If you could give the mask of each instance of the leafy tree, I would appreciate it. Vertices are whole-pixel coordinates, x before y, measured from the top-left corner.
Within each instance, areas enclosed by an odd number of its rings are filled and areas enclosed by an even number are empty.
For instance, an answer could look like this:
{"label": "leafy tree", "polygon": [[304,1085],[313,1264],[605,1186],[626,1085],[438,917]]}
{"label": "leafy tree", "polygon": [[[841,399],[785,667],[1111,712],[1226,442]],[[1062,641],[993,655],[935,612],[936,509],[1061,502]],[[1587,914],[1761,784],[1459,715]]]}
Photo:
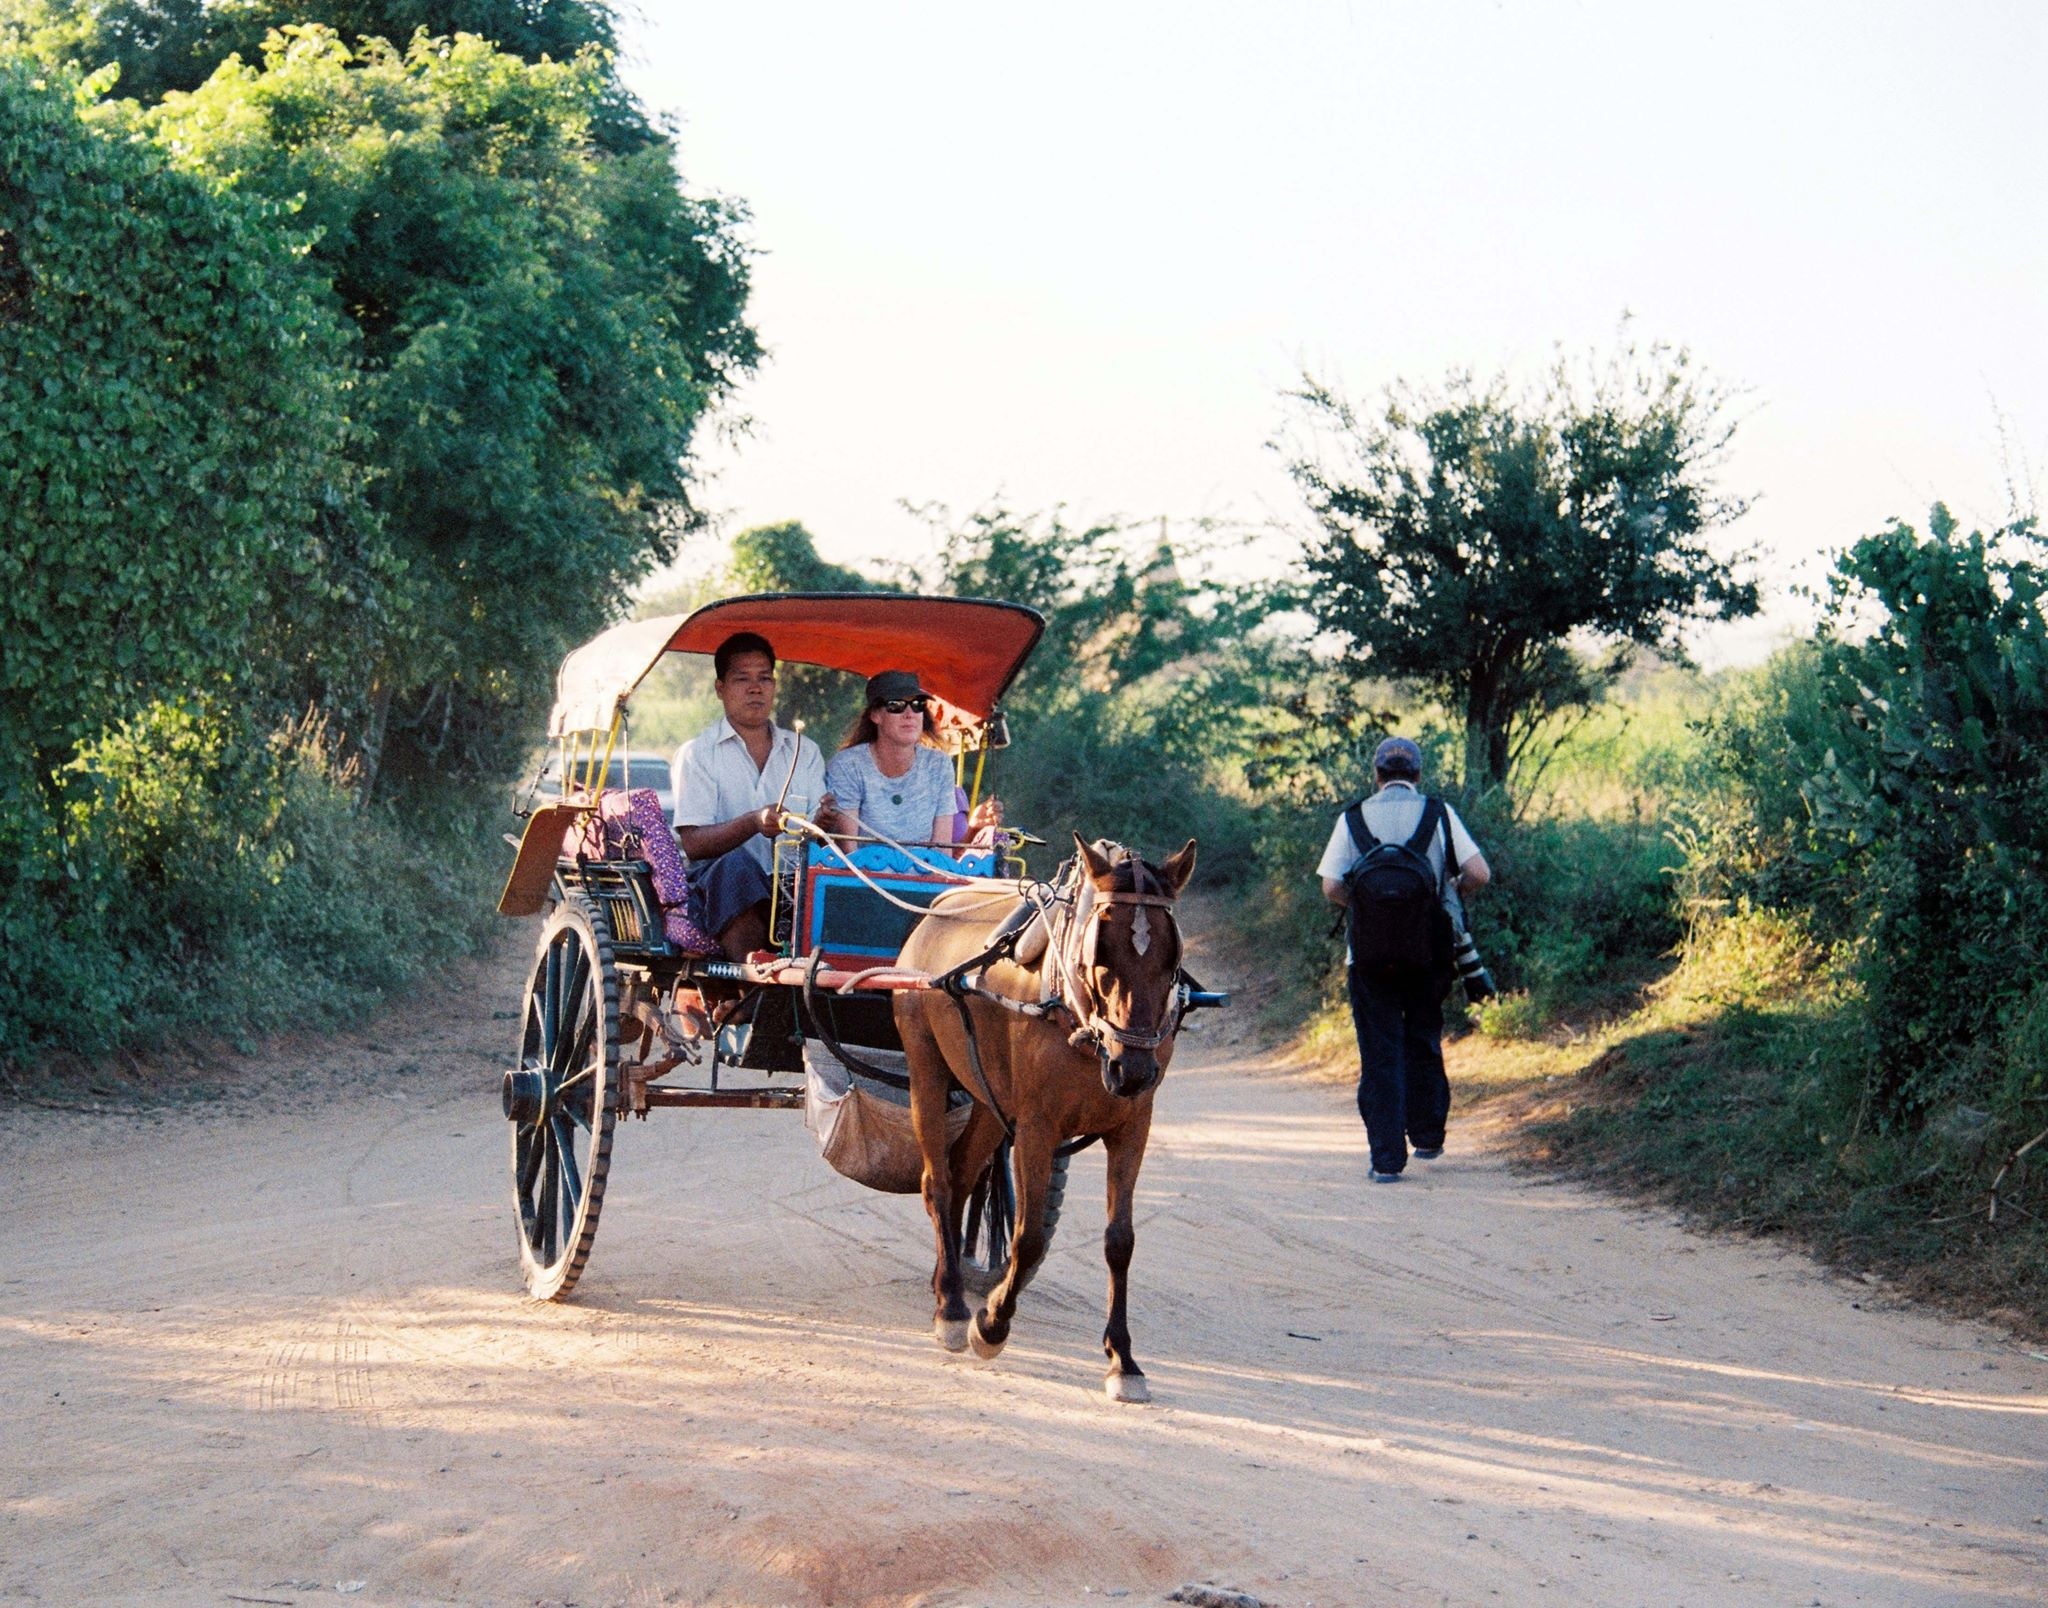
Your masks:
{"label": "leafy tree", "polygon": [[530,64],[473,36],[417,40],[403,52],[373,40],[353,51],[325,27],[270,34],[260,67],[230,59],[194,92],[169,94],[143,124],[190,169],[244,195],[298,198],[311,259],[360,333],[363,372],[357,395],[376,505],[408,567],[415,629],[388,642],[361,747],[370,770],[403,776],[497,771],[528,738],[534,710],[558,656],[617,612],[630,586],[691,524],[687,459],[697,421],[756,360],[756,341],[743,316],[747,279],[737,208],[683,194],[665,141],[614,157],[591,142],[610,78],[602,51]]}
{"label": "leafy tree", "polygon": [[1963,532],[1946,508],[1935,506],[1926,536],[1901,522],[1858,542],[1838,563],[1832,611],[1821,636],[1822,687],[1836,718],[1801,755],[1817,850],[1830,875],[1851,887],[1867,940],[1861,951],[1878,1051],[1871,1087],[1878,1110],[1917,1119],[1958,1098],[2006,1108],[2048,1093],[2040,1048],[2048,1032],[2048,994],[2037,962],[2048,946],[2048,820],[2040,781],[2048,765],[2048,579],[2029,520],[1995,533]]}
{"label": "leafy tree", "polygon": [[[436,38],[470,33],[527,62],[569,60],[588,47],[616,51],[615,8],[603,0],[30,0],[45,29],[60,27],[69,35],[68,54],[95,67],[108,62],[118,65],[121,94],[152,105],[171,92],[196,90],[230,56],[259,61],[269,32],[294,25],[321,25],[334,31],[346,43],[377,37],[403,48],[421,31]],[[617,153],[637,149],[655,137],[643,113],[612,76],[593,124],[600,145]]]}
{"label": "leafy tree", "polygon": [[1297,394],[1304,430],[1281,445],[1319,528],[1306,540],[1307,606],[1318,624],[1344,642],[1350,667],[1360,675],[1411,683],[1447,704],[1464,724],[1466,784],[1501,789],[1547,716],[1592,705],[1641,648],[1683,661],[1681,630],[1695,620],[1743,618],[1758,609],[1757,588],[1708,550],[1705,535],[1742,514],[1746,503],[1717,490],[1713,479],[1734,429],[1723,393],[1695,372],[1685,351],[1627,348],[1587,381],[1560,363],[1538,395],[1515,398],[1501,380],[1482,387],[1459,375],[1432,393],[1396,386],[1378,415],[1363,415],[1335,391],[1310,379]]}
{"label": "leafy tree", "polygon": [[818,553],[814,536],[799,522],[792,521],[746,529],[733,538],[724,582],[728,590],[742,592],[787,592],[792,593],[890,591],[901,590],[886,582],[875,580],[854,569],[830,563]]}
{"label": "leafy tree", "polygon": [[1047,628],[1024,685],[1081,684],[1101,688],[1132,688],[1168,669],[1193,671],[1224,649],[1241,647],[1286,598],[1270,586],[1186,580],[1183,564],[1207,556],[1199,543],[1176,550],[1162,526],[1157,542],[1146,543],[1139,527],[1112,520],[1075,527],[1059,508],[1040,515],[1021,514],[999,504],[979,509],[958,523],[941,507],[918,509],[936,535],[937,554],[928,585],[952,595],[989,597],[1024,603],[1046,615]]}
{"label": "leafy tree", "polygon": [[[838,592],[893,591],[901,589],[827,560],[818,553],[814,536],[798,521],[742,530],[732,541],[722,592]],[[827,755],[833,752],[838,738],[862,710],[863,685],[845,674],[791,663],[778,672],[778,718],[787,723],[800,719]]]}
{"label": "leafy tree", "polygon": [[1057,836],[1070,827],[1164,849],[1193,833],[1209,843],[1209,871],[1223,874],[1249,857],[1246,801],[1225,780],[1240,771],[1268,717],[1274,689],[1295,671],[1288,645],[1260,629],[1289,598],[1280,588],[1189,579],[1183,566],[1204,557],[1199,546],[1177,551],[1162,529],[1155,543],[1118,521],[1071,525],[1060,510],[1028,516],[994,504],[957,523],[941,507],[922,510],[938,539],[929,590],[1026,602],[1047,616],[1046,634],[1007,700],[1019,746],[999,762],[1015,819]]}
{"label": "leafy tree", "polygon": [[[366,494],[352,409],[356,336],[300,253],[286,207],[171,168],[121,108],[94,105],[96,86],[30,51],[0,46],[0,910],[0,1058],[57,1043],[92,1049],[225,999],[217,1030],[259,993],[226,952],[264,948],[265,903],[291,876],[292,840],[281,828],[295,767],[274,735],[308,707],[346,707],[402,608],[402,576]],[[320,992],[310,974],[290,996],[302,1003]],[[348,963],[323,951],[313,969]]]}
{"label": "leafy tree", "polygon": [[169,696],[208,699],[254,721],[260,708],[360,678],[394,602],[396,568],[350,455],[361,443],[350,418],[353,335],[294,252],[285,208],[261,197],[223,194],[207,180],[173,170],[117,117],[89,112],[90,85],[0,53],[0,637],[7,645],[0,671],[0,817],[15,827],[50,816],[82,743]]}

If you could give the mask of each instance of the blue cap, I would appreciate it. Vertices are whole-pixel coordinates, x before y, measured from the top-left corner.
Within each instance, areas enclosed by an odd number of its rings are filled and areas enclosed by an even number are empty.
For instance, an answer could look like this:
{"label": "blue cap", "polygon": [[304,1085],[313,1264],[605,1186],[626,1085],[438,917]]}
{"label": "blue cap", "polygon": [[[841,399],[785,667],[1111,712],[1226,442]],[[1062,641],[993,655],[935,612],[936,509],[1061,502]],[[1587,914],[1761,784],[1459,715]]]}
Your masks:
{"label": "blue cap", "polygon": [[1410,738],[1395,736],[1381,740],[1374,753],[1373,764],[1374,772],[1390,775],[1404,775],[1419,779],[1422,769],[1422,755],[1419,746]]}

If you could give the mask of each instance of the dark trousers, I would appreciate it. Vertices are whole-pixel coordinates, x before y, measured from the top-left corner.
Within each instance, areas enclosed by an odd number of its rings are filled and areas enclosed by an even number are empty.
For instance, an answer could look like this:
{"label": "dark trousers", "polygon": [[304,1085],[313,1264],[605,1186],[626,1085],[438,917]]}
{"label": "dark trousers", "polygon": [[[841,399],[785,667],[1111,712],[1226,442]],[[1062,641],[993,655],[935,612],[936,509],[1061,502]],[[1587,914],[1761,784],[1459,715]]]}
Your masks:
{"label": "dark trousers", "polygon": [[719,936],[734,919],[771,898],[770,878],[744,845],[709,861],[691,861],[686,868],[690,893],[689,913],[694,923],[709,935]]}
{"label": "dark trousers", "polygon": [[1449,1088],[1441,1051],[1442,1014],[1441,992],[1433,979],[1397,979],[1363,975],[1354,968],[1349,977],[1349,995],[1362,1064],[1356,1100],[1367,1131],[1371,1163],[1376,1171],[1398,1173],[1406,1167],[1409,1143],[1422,1150],[1442,1147],[1449,1107]]}

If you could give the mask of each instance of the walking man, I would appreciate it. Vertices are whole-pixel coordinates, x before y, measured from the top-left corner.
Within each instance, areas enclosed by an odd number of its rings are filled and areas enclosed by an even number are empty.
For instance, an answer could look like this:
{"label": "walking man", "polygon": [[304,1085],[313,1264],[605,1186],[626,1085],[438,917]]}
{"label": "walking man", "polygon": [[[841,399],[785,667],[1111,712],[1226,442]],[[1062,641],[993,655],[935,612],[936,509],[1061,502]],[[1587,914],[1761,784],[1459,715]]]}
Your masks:
{"label": "walking man", "polygon": [[1381,741],[1373,756],[1376,792],[1339,815],[1317,870],[1326,899],[1349,910],[1348,985],[1361,1062],[1357,1101],[1367,1132],[1372,1182],[1398,1182],[1404,1172],[1412,1143],[1416,1158],[1431,1161],[1442,1154],[1450,1095],[1441,1051],[1442,1005],[1451,977],[1452,922],[1458,896],[1476,891],[1490,880],[1489,866],[1454,809],[1420,791],[1422,757],[1418,744],[1401,736]]}

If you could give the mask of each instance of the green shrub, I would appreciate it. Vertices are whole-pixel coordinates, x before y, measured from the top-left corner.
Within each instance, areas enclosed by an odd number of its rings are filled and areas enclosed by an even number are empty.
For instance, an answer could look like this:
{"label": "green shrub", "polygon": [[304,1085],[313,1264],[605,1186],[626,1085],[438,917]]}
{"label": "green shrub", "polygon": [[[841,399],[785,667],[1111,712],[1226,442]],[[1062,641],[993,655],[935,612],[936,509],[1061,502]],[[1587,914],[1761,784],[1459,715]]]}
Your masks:
{"label": "green shrub", "polygon": [[1865,991],[1873,1046],[1866,1093],[1875,1121],[1914,1128],[1958,1107],[1990,1110],[2017,1132],[2020,1102],[2039,1092],[2030,1060],[2041,1031],[2035,980],[2048,938],[2048,804],[2040,783],[2048,763],[2048,574],[2035,563],[2032,527],[1966,536],[1938,506],[1926,537],[1900,523],[1860,542],[1839,561],[1829,622],[1814,645],[1788,652],[1736,688],[1707,723],[1706,789],[1686,825],[1683,886],[1694,911],[1708,913],[1744,904],[1794,913],[1828,940],[1851,946]]}
{"label": "green shrub", "polygon": [[1016,746],[991,756],[988,783],[1005,802],[1007,818],[1049,839],[1047,847],[1033,853],[1051,862],[1072,855],[1071,833],[1128,843],[1156,859],[1179,848],[1190,836],[1198,840],[1198,873],[1205,881],[1238,880],[1249,874],[1253,828],[1249,804],[1220,786],[1218,777],[1176,749],[1156,724],[1112,693],[1076,690],[1023,709],[1012,721]]}
{"label": "green shrub", "polygon": [[82,745],[154,705],[172,688],[249,727],[335,680],[361,680],[358,623],[385,607],[393,565],[350,451],[359,444],[348,395],[352,341],[300,257],[286,206],[222,193],[211,181],[179,171],[73,74],[40,67],[0,43],[0,641],[0,887],[28,854],[46,854],[63,771]]}
{"label": "green shrub", "polygon": [[1642,983],[1656,962],[1671,953],[1682,932],[1673,910],[1668,867],[1672,856],[1662,822],[1642,815],[1616,820],[1573,818],[1514,822],[1480,806],[1466,818],[1494,870],[1494,882],[1468,902],[1469,927],[1502,986],[1528,988],[1538,1015],[1547,1017],[1587,1004],[1608,1003]]}
{"label": "green shrub", "polygon": [[[291,26],[227,60],[218,7],[186,7],[192,72],[157,77],[154,107],[105,98],[116,77],[63,59],[100,49],[90,18],[58,27],[53,6],[0,22],[0,804],[0,1058],[27,1065],[54,1051],[94,1053],[177,1028],[249,1029],[337,1019],[477,938],[500,848],[484,814],[502,805],[447,778],[491,778],[530,738],[533,709],[561,648],[613,614],[623,590],[689,525],[690,443],[701,416],[755,360],[738,209],[681,191],[668,141],[639,118],[603,50],[506,55],[476,37],[345,47],[330,30]],[[403,815],[366,804],[378,766]]]}
{"label": "green shrub", "polygon": [[258,747],[236,745],[206,711],[163,705],[92,746],[77,762],[69,836],[74,851],[68,870],[45,882],[18,881],[0,908],[0,1059],[30,1065],[50,1051],[92,1054],[176,1030],[225,1034],[334,1025],[482,939],[489,929],[491,881],[503,863],[494,828],[498,794],[450,793],[420,820],[359,803],[351,771],[318,724],[299,726]]}

